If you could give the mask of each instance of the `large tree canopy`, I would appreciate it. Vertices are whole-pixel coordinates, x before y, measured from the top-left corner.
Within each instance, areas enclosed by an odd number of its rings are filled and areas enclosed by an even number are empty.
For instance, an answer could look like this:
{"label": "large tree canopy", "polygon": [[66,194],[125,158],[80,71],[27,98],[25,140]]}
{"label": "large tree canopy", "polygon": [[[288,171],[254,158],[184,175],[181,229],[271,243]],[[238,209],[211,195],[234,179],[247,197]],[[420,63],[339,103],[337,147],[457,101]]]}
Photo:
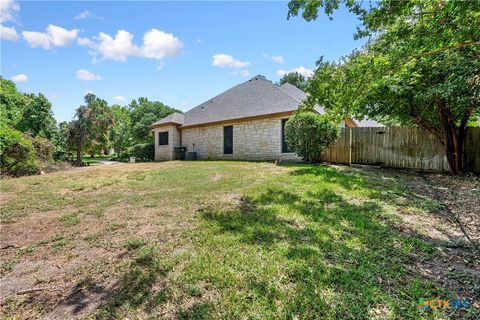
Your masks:
{"label": "large tree canopy", "polygon": [[338,62],[317,62],[317,69],[308,89],[310,106],[317,103],[340,115],[367,115],[374,118],[383,118],[402,125],[417,125],[434,134],[443,146],[452,172],[457,173],[463,170],[463,149],[466,125],[479,115],[480,97],[480,1],[405,0],[401,1],[384,0],[369,8],[354,0],[310,0],[302,1],[294,0],[289,2],[289,16],[298,15],[302,10],[302,16],[308,20],[316,19],[320,8],[331,18],[340,5],[345,5],[360,18],[362,25],[356,32],[355,37],[369,36],[369,42]]}
{"label": "large tree canopy", "polygon": [[110,129],[113,124],[113,117],[112,112],[106,101],[97,97],[93,94],[88,93],[85,97],[86,104],[79,107],[76,111],[74,120],[69,123],[69,131],[68,144],[71,149],[75,149],[77,153],[77,163],[81,163],[82,152],[86,149],[93,153],[108,147]]}
{"label": "large tree canopy", "polygon": [[182,112],[157,101],[151,101],[143,97],[132,101],[129,106],[131,113],[132,136],[137,143],[152,142],[153,136],[150,131],[151,130],[149,126],[153,123],[169,115],[174,112]]}
{"label": "large tree canopy", "polygon": [[37,95],[31,94],[24,94],[25,103],[21,111],[21,118],[15,126],[16,129],[30,134],[35,137],[39,136],[51,139],[57,134],[57,126],[56,121],[53,115],[51,102],[41,93]]}

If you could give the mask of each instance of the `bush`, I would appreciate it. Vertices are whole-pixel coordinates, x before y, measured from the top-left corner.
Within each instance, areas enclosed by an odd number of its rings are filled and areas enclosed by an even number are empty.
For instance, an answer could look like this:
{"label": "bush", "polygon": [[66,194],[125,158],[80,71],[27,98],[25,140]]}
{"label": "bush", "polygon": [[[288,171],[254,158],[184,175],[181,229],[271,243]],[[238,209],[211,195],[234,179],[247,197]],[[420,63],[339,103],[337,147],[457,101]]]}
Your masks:
{"label": "bush", "polygon": [[54,158],[53,157],[54,150],[54,146],[48,139],[40,137],[33,137],[35,138],[31,138],[32,143],[35,150],[36,157],[39,161],[44,162],[53,162]]}
{"label": "bush", "polygon": [[118,158],[123,159],[128,159],[131,155],[132,154],[128,151],[124,151],[120,153],[120,157]]}
{"label": "bush", "polygon": [[137,158],[138,159],[145,161],[153,161],[154,159],[154,144],[152,143],[146,143],[144,144],[140,144],[134,145],[132,149],[131,156],[133,156]]}
{"label": "bush", "polygon": [[334,143],[339,136],[340,133],[339,126],[319,115],[312,112],[300,112],[292,116],[285,124],[285,139],[288,147],[305,161],[308,162],[320,162],[322,153],[326,148]]}
{"label": "bush", "polygon": [[33,174],[37,173],[39,169],[39,164],[36,158],[36,152],[31,140],[27,139],[21,132],[7,127],[0,127],[0,165],[2,174],[17,176]]}

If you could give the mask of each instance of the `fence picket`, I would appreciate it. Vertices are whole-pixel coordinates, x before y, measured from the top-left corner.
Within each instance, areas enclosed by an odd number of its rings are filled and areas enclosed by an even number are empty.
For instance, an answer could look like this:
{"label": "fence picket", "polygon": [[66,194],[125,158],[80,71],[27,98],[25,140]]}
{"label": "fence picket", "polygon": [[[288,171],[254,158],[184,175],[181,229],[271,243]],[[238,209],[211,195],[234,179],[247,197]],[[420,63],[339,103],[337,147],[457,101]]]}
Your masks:
{"label": "fence picket", "polygon": [[[324,152],[323,160],[332,163],[348,164],[355,163],[400,168],[406,168],[429,171],[448,171],[449,167],[444,151],[439,141],[431,134],[419,128],[399,127],[360,127],[356,128],[342,128],[340,137],[335,144],[330,147]],[[465,146],[464,153],[465,167],[469,172],[480,173],[480,127],[469,127],[466,132]]]}

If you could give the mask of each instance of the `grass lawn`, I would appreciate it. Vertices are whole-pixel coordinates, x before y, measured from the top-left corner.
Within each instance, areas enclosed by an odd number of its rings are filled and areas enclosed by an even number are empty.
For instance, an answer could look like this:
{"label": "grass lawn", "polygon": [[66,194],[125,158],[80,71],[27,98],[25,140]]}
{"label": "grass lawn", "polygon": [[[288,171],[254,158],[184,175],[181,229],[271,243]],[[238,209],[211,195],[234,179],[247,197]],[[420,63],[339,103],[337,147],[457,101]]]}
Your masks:
{"label": "grass lawn", "polygon": [[[173,162],[122,164],[75,169],[70,171],[2,181],[0,298],[4,317],[132,319],[142,318],[191,319],[408,319],[479,318],[480,280],[478,252],[465,240],[457,225],[444,215],[444,206],[423,177],[417,174],[314,165],[241,162]],[[417,307],[419,299],[447,299],[466,297],[475,307],[459,310],[420,311]],[[479,187],[478,178],[469,177],[462,181]]]}

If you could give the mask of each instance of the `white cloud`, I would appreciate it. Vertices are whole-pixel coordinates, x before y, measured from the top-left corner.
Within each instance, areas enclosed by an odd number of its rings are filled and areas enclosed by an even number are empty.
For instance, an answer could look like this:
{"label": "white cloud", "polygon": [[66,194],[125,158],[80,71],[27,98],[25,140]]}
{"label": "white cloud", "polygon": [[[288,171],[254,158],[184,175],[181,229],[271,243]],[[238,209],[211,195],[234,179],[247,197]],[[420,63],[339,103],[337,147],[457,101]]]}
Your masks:
{"label": "white cloud", "polygon": [[110,59],[116,61],[126,61],[129,56],[133,56],[149,58],[161,60],[167,57],[171,57],[178,56],[181,52],[183,45],[179,38],[170,33],[166,33],[157,29],[151,29],[144,34],[143,41],[141,48],[133,43],[133,35],[125,30],[118,30],[115,38],[105,33],[101,32],[98,37],[93,40],[85,38],[80,38],[77,40],[78,44],[90,47],[100,53],[104,59]]}
{"label": "white cloud", "polygon": [[22,34],[23,38],[27,41],[30,46],[34,48],[37,47],[41,47],[45,49],[49,49],[50,47],[50,39],[48,35],[44,33],[39,32],[27,31],[23,31]]}
{"label": "white cloud", "polygon": [[213,59],[212,65],[215,66],[222,68],[238,68],[236,69],[244,68],[250,65],[250,62],[246,61],[244,61],[236,60],[233,56],[222,53],[218,53],[220,54],[216,54],[212,57]]}
{"label": "white cloud", "polygon": [[239,73],[244,77],[248,77],[250,74],[249,70],[243,70]]}
{"label": "white cloud", "polygon": [[15,28],[11,27],[6,27],[2,25],[0,25],[0,38],[6,40],[17,41],[19,38]]}
{"label": "white cloud", "polygon": [[76,38],[78,34],[79,30],[77,29],[67,30],[61,27],[56,26],[50,24],[47,28],[47,32],[49,35],[51,43],[55,46],[66,46],[71,44]]}
{"label": "white cloud", "polygon": [[283,57],[279,55],[277,56],[272,56],[271,59],[272,61],[277,63],[279,64],[283,64],[285,62]]}
{"label": "white cloud", "polygon": [[100,42],[97,47],[98,51],[102,54],[104,58],[109,59],[116,61],[126,61],[128,56],[132,56],[139,55],[140,49],[132,43],[133,38],[132,34],[124,30],[119,30],[114,39],[109,35],[102,32],[99,35]]}
{"label": "white cloud", "polygon": [[263,57],[268,59],[274,62],[279,64],[283,64],[285,62],[284,58],[280,55],[275,56],[271,56],[265,53],[262,54]]}
{"label": "white cloud", "polygon": [[78,45],[85,46],[92,48],[95,48],[95,42],[87,38],[78,37],[77,42]]}
{"label": "white cloud", "polygon": [[96,74],[84,69],[79,69],[81,70],[77,70],[75,73],[76,78],[80,80],[86,81],[101,80],[102,78],[100,75]]}
{"label": "white cloud", "polygon": [[1,0],[0,3],[0,23],[1,23],[9,21],[15,21],[15,17],[20,8],[19,4],[16,1],[12,0]]}
{"label": "white cloud", "polygon": [[79,30],[77,29],[68,30],[61,27],[50,24],[47,28],[46,32],[24,31],[22,33],[23,38],[26,40],[31,47],[41,47],[45,49],[49,49],[53,46],[61,47],[70,45],[77,37]]}
{"label": "white cloud", "polygon": [[164,32],[156,29],[152,29],[145,33],[143,40],[143,46],[141,50],[142,56],[149,58],[153,58],[158,60],[162,59],[166,57],[173,57],[179,55],[183,46],[182,42],[176,37],[173,34]]}
{"label": "white cloud", "polygon": [[85,10],[73,18],[76,20],[79,20],[84,19],[91,18],[95,17],[95,14],[90,12],[91,11]]}
{"label": "white cloud", "polygon": [[17,74],[19,75],[12,76],[11,79],[14,82],[18,83],[20,82],[24,82],[28,81],[28,79],[27,75],[23,74]]}
{"label": "white cloud", "polygon": [[117,96],[113,97],[114,102],[119,103],[124,103],[126,100],[127,99],[123,96]]}
{"label": "white cloud", "polygon": [[288,70],[279,70],[276,72],[277,76],[282,77],[286,74],[289,73],[296,72],[308,78],[312,77],[314,73],[314,71],[310,69],[308,69],[302,66],[296,68],[286,71]]}

